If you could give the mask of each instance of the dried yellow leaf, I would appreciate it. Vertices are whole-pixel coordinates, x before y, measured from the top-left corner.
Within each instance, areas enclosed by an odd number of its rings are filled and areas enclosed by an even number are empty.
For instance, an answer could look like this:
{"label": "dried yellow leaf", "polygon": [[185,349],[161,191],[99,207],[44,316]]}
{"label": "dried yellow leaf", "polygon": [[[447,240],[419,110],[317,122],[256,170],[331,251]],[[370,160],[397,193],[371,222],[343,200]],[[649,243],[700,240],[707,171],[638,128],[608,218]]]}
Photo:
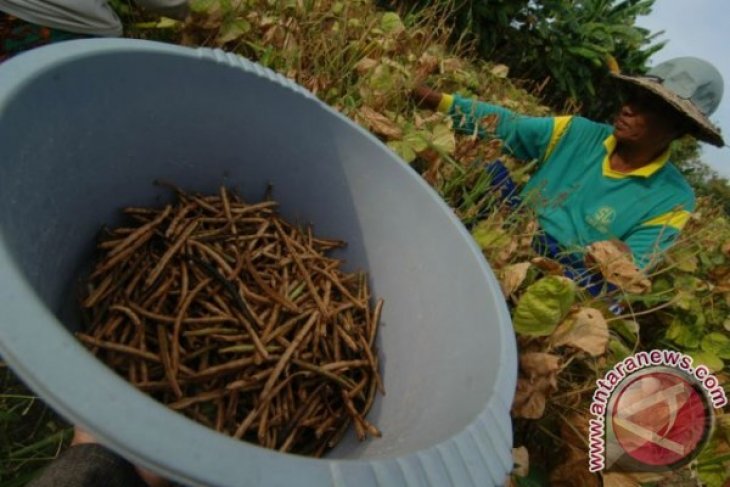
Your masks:
{"label": "dried yellow leaf", "polygon": [[669,472],[638,472],[634,473],[612,472],[602,472],[603,482],[604,487],[636,487],[646,484],[659,482],[667,479]]}
{"label": "dried yellow leaf", "polygon": [[608,345],[609,333],[607,322],[599,310],[592,308],[582,308],[570,315],[560,324],[551,337],[551,343],[555,346],[568,346],[580,349],[595,357],[604,354]]}
{"label": "dried yellow leaf", "polygon": [[364,105],[359,111],[359,114],[361,118],[370,129],[375,133],[383,136],[389,139],[399,139],[403,137],[403,132],[395,123],[382,114]]}
{"label": "dried yellow leaf", "polygon": [[358,74],[363,75],[368,73],[376,67],[380,63],[376,60],[368,57],[364,57],[355,65],[355,69]]}
{"label": "dried yellow leaf", "polygon": [[522,252],[526,252],[532,249],[532,243],[537,232],[539,228],[538,223],[536,219],[530,219],[524,226],[520,231],[520,235],[518,240],[519,246],[519,250]]}
{"label": "dried yellow leaf", "polygon": [[517,382],[517,386],[512,408],[512,416],[530,419],[538,419],[543,416],[547,399],[546,392],[550,387],[550,382],[544,378],[534,381],[530,381],[524,378],[519,378]]}
{"label": "dried yellow leaf", "polygon": [[564,272],[564,267],[558,262],[545,257],[536,257],[531,260],[531,263],[548,274],[562,276]]}
{"label": "dried yellow leaf", "polygon": [[624,244],[620,242],[610,241],[602,241],[591,244],[588,248],[588,260],[596,263],[599,267],[601,272],[608,282],[617,286],[627,292],[637,294],[645,293],[651,289],[651,282],[638,268],[634,263]]}
{"label": "dried yellow leaf", "polygon": [[439,66],[439,61],[437,57],[425,51],[418,60],[418,64],[415,70],[413,82],[416,85],[424,82],[428,76],[436,72]]}
{"label": "dried yellow leaf", "polygon": [[527,476],[529,472],[529,452],[525,446],[520,446],[512,449],[513,462],[515,466],[512,472],[513,474],[518,476],[523,477]]}
{"label": "dried yellow leaf", "polygon": [[448,57],[450,58],[443,59],[441,63],[443,73],[444,72],[452,72],[458,70],[462,68],[464,63],[462,59],[454,57]]}
{"label": "dried yellow leaf", "polygon": [[560,356],[542,352],[529,352],[521,355],[520,358],[520,367],[524,374],[529,377],[533,377],[541,375],[549,375],[555,372],[557,372],[560,366]]}
{"label": "dried yellow leaf", "polygon": [[508,76],[509,72],[509,67],[503,64],[499,64],[495,66],[490,70],[493,75],[499,78],[505,78]]}
{"label": "dried yellow leaf", "polygon": [[500,286],[505,297],[508,297],[517,290],[525,279],[529,268],[531,264],[528,262],[523,262],[521,263],[513,264],[506,267],[501,271]]}

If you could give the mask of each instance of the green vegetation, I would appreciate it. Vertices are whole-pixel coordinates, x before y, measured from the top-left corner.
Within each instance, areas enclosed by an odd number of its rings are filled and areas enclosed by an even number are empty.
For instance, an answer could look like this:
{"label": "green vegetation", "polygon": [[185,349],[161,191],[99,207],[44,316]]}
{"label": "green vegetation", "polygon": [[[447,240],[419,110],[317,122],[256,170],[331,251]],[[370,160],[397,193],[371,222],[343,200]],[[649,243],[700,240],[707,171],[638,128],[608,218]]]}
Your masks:
{"label": "green vegetation", "polygon": [[540,92],[545,102],[557,110],[564,107],[568,98],[582,106],[582,113],[588,116],[602,118],[610,115],[614,108],[611,97],[596,96],[611,88],[606,66],[617,63],[622,71],[636,74],[644,72],[649,57],[663,47],[663,43],[654,43],[659,33],[653,34],[635,24],[636,17],[650,13],[655,0],[581,0],[577,1],[555,0],[534,0],[454,1],[404,0],[398,3],[420,7],[436,3],[452,7],[449,17],[459,35],[466,31],[477,41],[479,52],[485,59],[510,66],[514,77],[525,80],[532,80],[532,86]]}
{"label": "green vegetation", "polygon": [[19,487],[25,485],[39,469],[58,454],[71,437],[72,430],[41,401],[25,388],[4,364],[0,361],[0,485],[7,487]]}

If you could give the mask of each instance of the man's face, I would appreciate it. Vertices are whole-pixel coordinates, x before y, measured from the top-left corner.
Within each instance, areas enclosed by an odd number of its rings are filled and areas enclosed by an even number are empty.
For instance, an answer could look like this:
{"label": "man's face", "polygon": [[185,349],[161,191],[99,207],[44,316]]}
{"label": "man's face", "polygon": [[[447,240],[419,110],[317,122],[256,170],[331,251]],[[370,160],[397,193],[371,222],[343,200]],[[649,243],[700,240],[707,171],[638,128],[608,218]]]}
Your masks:
{"label": "man's face", "polygon": [[672,108],[657,98],[650,95],[639,89],[628,89],[624,96],[624,101],[614,121],[614,137],[620,142],[659,144],[668,143],[681,134],[679,128],[681,120]]}

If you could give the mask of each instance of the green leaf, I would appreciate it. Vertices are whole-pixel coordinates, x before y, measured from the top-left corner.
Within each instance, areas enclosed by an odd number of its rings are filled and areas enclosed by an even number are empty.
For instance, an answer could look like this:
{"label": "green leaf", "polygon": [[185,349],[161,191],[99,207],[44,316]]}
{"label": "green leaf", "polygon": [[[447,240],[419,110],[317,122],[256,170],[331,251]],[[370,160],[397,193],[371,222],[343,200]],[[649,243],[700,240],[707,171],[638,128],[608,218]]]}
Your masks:
{"label": "green leaf", "polygon": [[671,281],[665,278],[661,277],[656,279],[652,283],[652,289],[653,293],[660,293],[672,289],[672,285]]}
{"label": "green leaf", "polygon": [[406,133],[402,140],[394,140],[387,142],[387,145],[406,162],[410,163],[414,161],[418,153],[428,148],[427,132],[420,130],[411,130]]}
{"label": "green leaf", "polygon": [[585,58],[592,61],[597,60],[600,62],[599,54],[592,50],[584,47],[569,46],[565,49],[572,54]]}
{"label": "green leaf", "polygon": [[372,72],[369,77],[368,82],[369,87],[380,92],[391,92],[395,84],[395,80],[393,70],[387,65],[381,62]]}
{"label": "green leaf", "polygon": [[634,345],[638,342],[639,332],[639,325],[636,321],[630,320],[617,320],[610,323],[610,328],[627,342]]}
{"label": "green leaf", "polygon": [[613,367],[617,363],[623,360],[627,357],[632,354],[632,350],[625,345],[621,340],[614,337],[609,338],[608,348],[610,357],[606,364],[606,369]]}
{"label": "green leaf", "polygon": [[126,15],[131,15],[132,9],[129,4],[127,4],[126,0],[109,0],[108,4],[111,6],[113,10],[119,14]]}
{"label": "green leaf", "polygon": [[721,327],[728,314],[727,310],[723,309],[720,307],[714,307],[705,310],[705,316],[709,325],[711,325],[714,327]]}
{"label": "green leaf", "polygon": [[676,251],[672,257],[678,269],[685,272],[693,273],[697,270],[699,262],[696,254],[690,249],[684,248],[681,250]]}
{"label": "green leaf", "polygon": [[730,456],[727,452],[722,432],[723,428],[723,419],[729,415],[720,415],[717,422],[718,424],[710,441],[702,450],[696,460],[697,471],[704,487],[723,487],[728,479],[728,472],[730,468]]}
{"label": "green leaf", "polygon": [[145,29],[169,29],[174,28],[180,25],[180,21],[173,19],[165,17],[161,17],[158,21],[143,22],[135,23],[134,26],[138,28]]}
{"label": "green leaf", "polygon": [[701,331],[696,326],[685,321],[679,318],[674,318],[666,332],[666,337],[681,346],[689,348],[697,348],[700,343]]}
{"label": "green leaf", "polygon": [[424,131],[412,131],[405,134],[403,139],[403,143],[405,144],[416,153],[420,152],[428,148],[428,138],[427,140],[428,133]]}
{"label": "green leaf", "polygon": [[237,40],[250,31],[251,27],[250,23],[244,19],[238,18],[223,23],[216,39],[218,43],[223,44]]}
{"label": "green leaf", "polygon": [[698,290],[700,290],[703,288],[703,284],[702,280],[692,275],[686,274],[679,274],[675,279],[674,284],[676,288],[682,291],[693,293]]}
{"label": "green leaf", "polygon": [[707,268],[709,268],[715,265],[710,255],[709,255],[705,253],[700,253],[699,255],[699,259],[703,266]]}
{"label": "green leaf", "polygon": [[711,353],[722,359],[730,359],[730,339],[726,334],[719,332],[713,332],[708,334],[703,338],[700,346],[703,351]]}
{"label": "green leaf", "polygon": [[705,365],[714,372],[720,371],[724,366],[723,360],[713,353],[702,350],[689,350],[684,352],[692,357],[694,366]]}
{"label": "green leaf", "polygon": [[383,16],[380,23],[380,28],[387,34],[396,34],[401,32],[405,30],[405,26],[397,13],[393,12],[386,12]]}
{"label": "green leaf", "polygon": [[565,316],[574,302],[576,287],[574,281],[561,276],[548,276],[530,285],[520,299],[514,312],[513,321],[514,328],[520,334],[532,336],[549,336]]}
{"label": "green leaf", "polygon": [[192,12],[199,13],[205,12],[211,9],[214,5],[218,3],[218,0],[191,0],[189,4],[190,9]]}
{"label": "green leaf", "polygon": [[454,132],[447,124],[438,124],[433,129],[433,137],[431,142],[437,150],[451,155],[455,150],[456,144]]}
{"label": "green leaf", "polygon": [[502,247],[507,245],[511,240],[511,236],[502,228],[495,225],[491,222],[485,220],[476,225],[472,230],[471,234],[479,247],[483,250],[485,250],[496,247]]}
{"label": "green leaf", "polygon": [[391,148],[398,156],[402,158],[405,162],[410,163],[416,158],[416,153],[408,144],[403,141],[387,141],[387,146]]}
{"label": "green leaf", "polygon": [[701,480],[703,486],[708,487],[723,487],[726,483],[728,466],[719,463],[698,468],[699,479]]}
{"label": "green leaf", "polygon": [[614,24],[615,25],[601,24],[610,32],[622,36],[631,40],[640,40],[642,37],[640,32],[633,26]]}
{"label": "green leaf", "polygon": [[156,28],[161,29],[173,28],[179,25],[180,25],[180,21],[171,18],[165,17],[161,17],[159,21],[158,22],[157,21]]}
{"label": "green leaf", "polygon": [[673,306],[686,311],[691,309],[693,301],[695,303],[695,297],[693,293],[682,290],[679,291],[676,296]]}

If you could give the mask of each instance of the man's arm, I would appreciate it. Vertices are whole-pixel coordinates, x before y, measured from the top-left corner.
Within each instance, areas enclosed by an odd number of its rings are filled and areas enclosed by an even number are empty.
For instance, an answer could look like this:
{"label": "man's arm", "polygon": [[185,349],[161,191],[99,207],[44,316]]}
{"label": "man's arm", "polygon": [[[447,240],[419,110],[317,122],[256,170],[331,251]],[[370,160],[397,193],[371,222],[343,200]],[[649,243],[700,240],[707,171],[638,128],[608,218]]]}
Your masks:
{"label": "man's arm", "polygon": [[650,268],[659,263],[667,249],[673,245],[690,216],[690,212],[682,209],[678,209],[664,214],[645,222],[630,234],[624,241],[629,247],[634,258],[636,265],[642,270]]}
{"label": "man's arm", "polygon": [[442,93],[431,89],[426,86],[422,85],[415,88],[411,93],[411,97],[416,104],[421,108],[433,110],[437,109],[443,97]]}
{"label": "man's arm", "polygon": [[422,108],[442,111],[449,114],[454,121],[455,129],[461,133],[474,134],[481,137],[491,135],[504,141],[504,152],[523,160],[546,159],[548,154],[548,148],[552,148],[566,129],[570,121],[570,117],[532,117],[520,115],[500,106],[471,100],[455,95],[446,95],[424,86],[418,86],[411,94],[416,104]]}

